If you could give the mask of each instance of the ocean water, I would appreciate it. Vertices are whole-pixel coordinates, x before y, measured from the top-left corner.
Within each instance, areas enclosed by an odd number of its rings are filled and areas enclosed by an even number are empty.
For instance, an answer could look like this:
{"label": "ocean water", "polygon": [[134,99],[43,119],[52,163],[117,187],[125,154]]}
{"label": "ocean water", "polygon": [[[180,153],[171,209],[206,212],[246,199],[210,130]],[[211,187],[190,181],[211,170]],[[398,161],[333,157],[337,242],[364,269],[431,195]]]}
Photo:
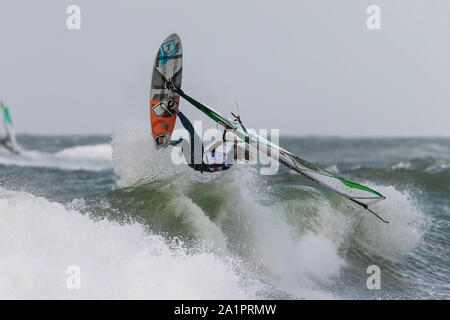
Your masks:
{"label": "ocean water", "polygon": [[[352,180],[366,184],[388,197],[372,207],[391,223],[385,224],[344,198],[315,185],[284,167],[275,176],[261,176],[255,166],[237,166],[226,172],[214,174],[193,172],[185,166],[171,164],[169,150],[155,151],[148,129],[120,130],[112,136],[17,136],[24,153],[18,157],[0,150],[0,298],[63,299],[406,299],[450,299],[450,138],[398,138],[360,139],[304,137],[298,138],[281,137],[281,144],[298,155]],[[369,265],[377,265],[381,271],[381,289],[369,290],[366,285]],[[78,290],[69,290],[67,268],[72,265],[80,267],[81,285]]]}

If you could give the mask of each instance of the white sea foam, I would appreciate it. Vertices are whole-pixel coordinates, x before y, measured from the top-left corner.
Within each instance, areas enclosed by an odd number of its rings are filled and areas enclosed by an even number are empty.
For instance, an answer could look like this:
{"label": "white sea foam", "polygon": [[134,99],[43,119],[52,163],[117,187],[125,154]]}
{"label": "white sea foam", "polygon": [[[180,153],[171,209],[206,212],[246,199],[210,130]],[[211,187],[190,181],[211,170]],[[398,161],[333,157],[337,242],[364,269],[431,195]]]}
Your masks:
{"label": "white sea foam", "polygon": [[378,191],[387,197],[386,199],[372,206],[373,210],[385,219],[389,221],[389,224],[383,223],[361,208],[358,213],[358,219],[356,227],[357,235],[355,238],[360,246],[381,257],[394,260],[407,254],[419,243],[421,236],[421,231],[424,224],[424,217],[418,209],[411,195],[406,191],[398,191],[394,186],[384,186],[367,184],[368,186]]}
{"label": "white sea foam", "polygon": [[[265,197],[258,185],[257,169],[249,170],[238,169],[233,171],[233,182],[224,186],[228,201],[218,214],[218,224],[225,220],[224,215],[235,222],[235,233],[227,236],[232,246],[238,247],[244,257],[261,271],[261,276],[278,289],[293,297],[302,298],[330,299],[336,297],[322,288],[325,283],[338,274],[345,262],[338,254],[338,246],[330,239],[323,235],[312,232],[297,233],[294,227],[286,217],[283,207],[279,203],[272,206],[262,205],[259,200]],[[302,215],[301,210],[297,214]]]}
{"label": "white sea foam", "polygon": [[22,150],[21,155],[14,155],[4,152],[0,153],[0,164],[7,165],[11,165],[25,167],[52,168],[63,170],[77,170],[100,171],[112,168],[112,147],[108,144],[98,144],[96,145],[91,145],[71,147],[54,153],[26,150]]}
{"label": "white sea foam", "polygon": [[101,160],[111,162],[112,160],[112,148],[110,144],[99,144],[95,145],[88,145],[78,146],[67,148],[55,153],[55,156],[59,158],[68,159],[94,160]]}
{"label": "white sea foam", "polygon": [[187,170],[185,165],[176,165],[172,162],[171,157],[172,147],[156,150],[151,133],[148,129],[140,128],[127,129],[118,130],[113,137],[113,151],[114,171],[119,176],[118,187],[124,187],[131,186],[141,182],[152,182],[150,181],[165,179],[173,175]]}
{"label": "white sea foam", "polygon": [[[143,225],[137,223],[122,225],[105,220],[95,222],[88,216],[66,208],[62,205],[25,193],[0,190],[0,299],[24,298],[39,299],[82,299],[86,298],[113,299],[119,298],[130,299],[140,298],[149,299],[230,299],[257,298],[258,285],[243,278],[231,258],[222,258],[211,252],[202,250],[190,255],[182,247],[167,243],[165,239],[146,231]],[[81,269],[81,290],[69,290],[66,283],[70,275],[65,272],[70,265],[78,265]]]}
{"label": "white sea foam", "polygon": [[[397,191],[394,187],[371,186],[386,195],[388,199],[373,207],[376,211],[392,222],[388,225],[379,222],[375,217],[344,199],[340,203],[344,204],[337,207],[331,206],[327,199],[317,195],[307,200],[296,200],[296,212],[289,212],[289,202],[282,199],[274,205],[262,205],[260,200],[265,198],[268,190],[263,184],[254,167],[236,167],[223,174],[202,175],[201,183],[209,183],[214,179],[218,180],[212,186],[220,185],[222,196],[226,198],[226,202],[219,205],[212,221],[188,196],[193,181],[189,173],[191,169],[173,164],[170,160],[170,149],[155,151],[150,135],[144,129],[119,133],[114,139],[114,153],[115,171],[120,177],[119,186],[128,186],[143,180],[149,182],[154,180],[167,179],[175,174],[182,173],[178,178],[170,182],[177,194],[172,201],[178,215],[195,230],[198,237],[211,244],[211,247],[224,249],[227,255],[233,252],[261,273],[261,277],[280,290],[295,297],[308,298],[337,298],[322,287],[337,276],[347,263],[340,253],[353,243],[357,243],[370,252],[389,259],[395,259],[409,253],[417,244],[420,239],[420,224],[422,218],[408,193]],[[298,232],[298,227],[288,215],[298,215],[297,223],[303,224],[302,232]],[[311,222],[303,216],[308,213],[315,212]]]}
{"label": "white sea foam", "polygon": [[396,164],[391,166],[392,169],[407,169],[411,168],[411,163],[409,162],[402,161]]}

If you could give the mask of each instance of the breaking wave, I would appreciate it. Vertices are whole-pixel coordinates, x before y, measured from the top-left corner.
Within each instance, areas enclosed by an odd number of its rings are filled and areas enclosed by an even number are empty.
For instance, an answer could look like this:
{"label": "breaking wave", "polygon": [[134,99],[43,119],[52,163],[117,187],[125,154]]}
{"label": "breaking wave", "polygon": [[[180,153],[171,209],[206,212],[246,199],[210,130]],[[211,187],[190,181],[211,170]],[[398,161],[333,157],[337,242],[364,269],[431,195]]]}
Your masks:
{"label": "breaking wave", "polygon": [[[197,252],[189,254],[180,242],[171,242],[147,230],[145,226],[139,223],[121,224],[105,220],[93,219],[88,215],[47,200],[27,193],[0,190],[0,242],[0,298],[5,299],[159,299],[231,299],[256,298],[260,286],[257,281],[245,279],[237,266],[238,262],[198,248]],[[73,265],[80,267],[81,283],[80,290],[70,290],[67,286],[69,275],[66,270]]]}
{"label": "breaking wave", "polygon": [[112,147],[108,144],[99,144],[95,145],[90,145],[70,147],[53,153],[51,152],[45,152],[22,149],[21,155],[13,155],[3,149],[0,154],[0,165],[11,166],[29,167],[46,168],[75,171],[75,170],[96,171],[108,170],[112,169]]}

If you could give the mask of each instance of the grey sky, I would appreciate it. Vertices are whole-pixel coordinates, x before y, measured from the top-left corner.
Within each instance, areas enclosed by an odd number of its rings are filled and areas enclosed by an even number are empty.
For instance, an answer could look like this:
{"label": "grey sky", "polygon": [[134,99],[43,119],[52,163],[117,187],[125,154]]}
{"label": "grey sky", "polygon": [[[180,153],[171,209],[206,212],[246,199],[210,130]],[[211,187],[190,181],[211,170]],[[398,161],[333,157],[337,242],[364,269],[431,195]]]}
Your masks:
{"label": "grey sky", "polygon": [[[178,32],[183,42],[184,58],[183,87],[186,92],[228,115],[235,100],[239,102],[241,115],[249,128],[281,128],[281,134],[298,135],[342,135],[361,136],[450,135],[450,41],[450,1],[443,0],[351,1],[155,1],[58,0],[22,1],[0,1],[0,34],[1,44],[0,75],[0,96],[11,109],[17,132],[38,134],[111,133],[128,122],[144,123],[149,117],[148,95],[151,69],[155,53],[163,39],[172,32]],[[82,12],[82,31],[69,31],[66,27],[66,7],[71,4],[80,5]],[[366,9],[371,3],[381,6],[382,30],[370,32],[366,27]],[[183,101],[181,107],[193,120],[205,118]]]}

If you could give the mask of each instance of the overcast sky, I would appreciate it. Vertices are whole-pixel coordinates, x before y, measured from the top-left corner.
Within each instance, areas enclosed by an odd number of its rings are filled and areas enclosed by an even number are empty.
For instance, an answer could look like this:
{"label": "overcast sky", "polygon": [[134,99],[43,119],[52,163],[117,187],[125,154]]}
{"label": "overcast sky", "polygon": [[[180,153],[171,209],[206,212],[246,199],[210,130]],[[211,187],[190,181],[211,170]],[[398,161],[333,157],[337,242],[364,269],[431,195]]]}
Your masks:
{"label": "overcast sky", "polygon": [[[183,88],[187,93],[227,114],[231,111],[233,102],[238,100],[244,122],[250,128],[279,128],[282,135],[399,136],[450,135],[450,0],[403,1],[324,0],[292,1],[180,1],[42,0],[38,1],[2,0],[0,4],[0,96],[10,108],[17,132],[40,134],[109,134],[129,123],[149,123],[149,91],[151,70],[155,54],[162,40],[174,31],[182,38],[184,55]],[[66,9],[71,3],[81,6],[81,30],[71,31],[66,28]],[[369,31],[366,26],[366,9],[371,3],[381,7],[381,30]],[[184,101],[181,106],[192,120],[206,119]]]}

